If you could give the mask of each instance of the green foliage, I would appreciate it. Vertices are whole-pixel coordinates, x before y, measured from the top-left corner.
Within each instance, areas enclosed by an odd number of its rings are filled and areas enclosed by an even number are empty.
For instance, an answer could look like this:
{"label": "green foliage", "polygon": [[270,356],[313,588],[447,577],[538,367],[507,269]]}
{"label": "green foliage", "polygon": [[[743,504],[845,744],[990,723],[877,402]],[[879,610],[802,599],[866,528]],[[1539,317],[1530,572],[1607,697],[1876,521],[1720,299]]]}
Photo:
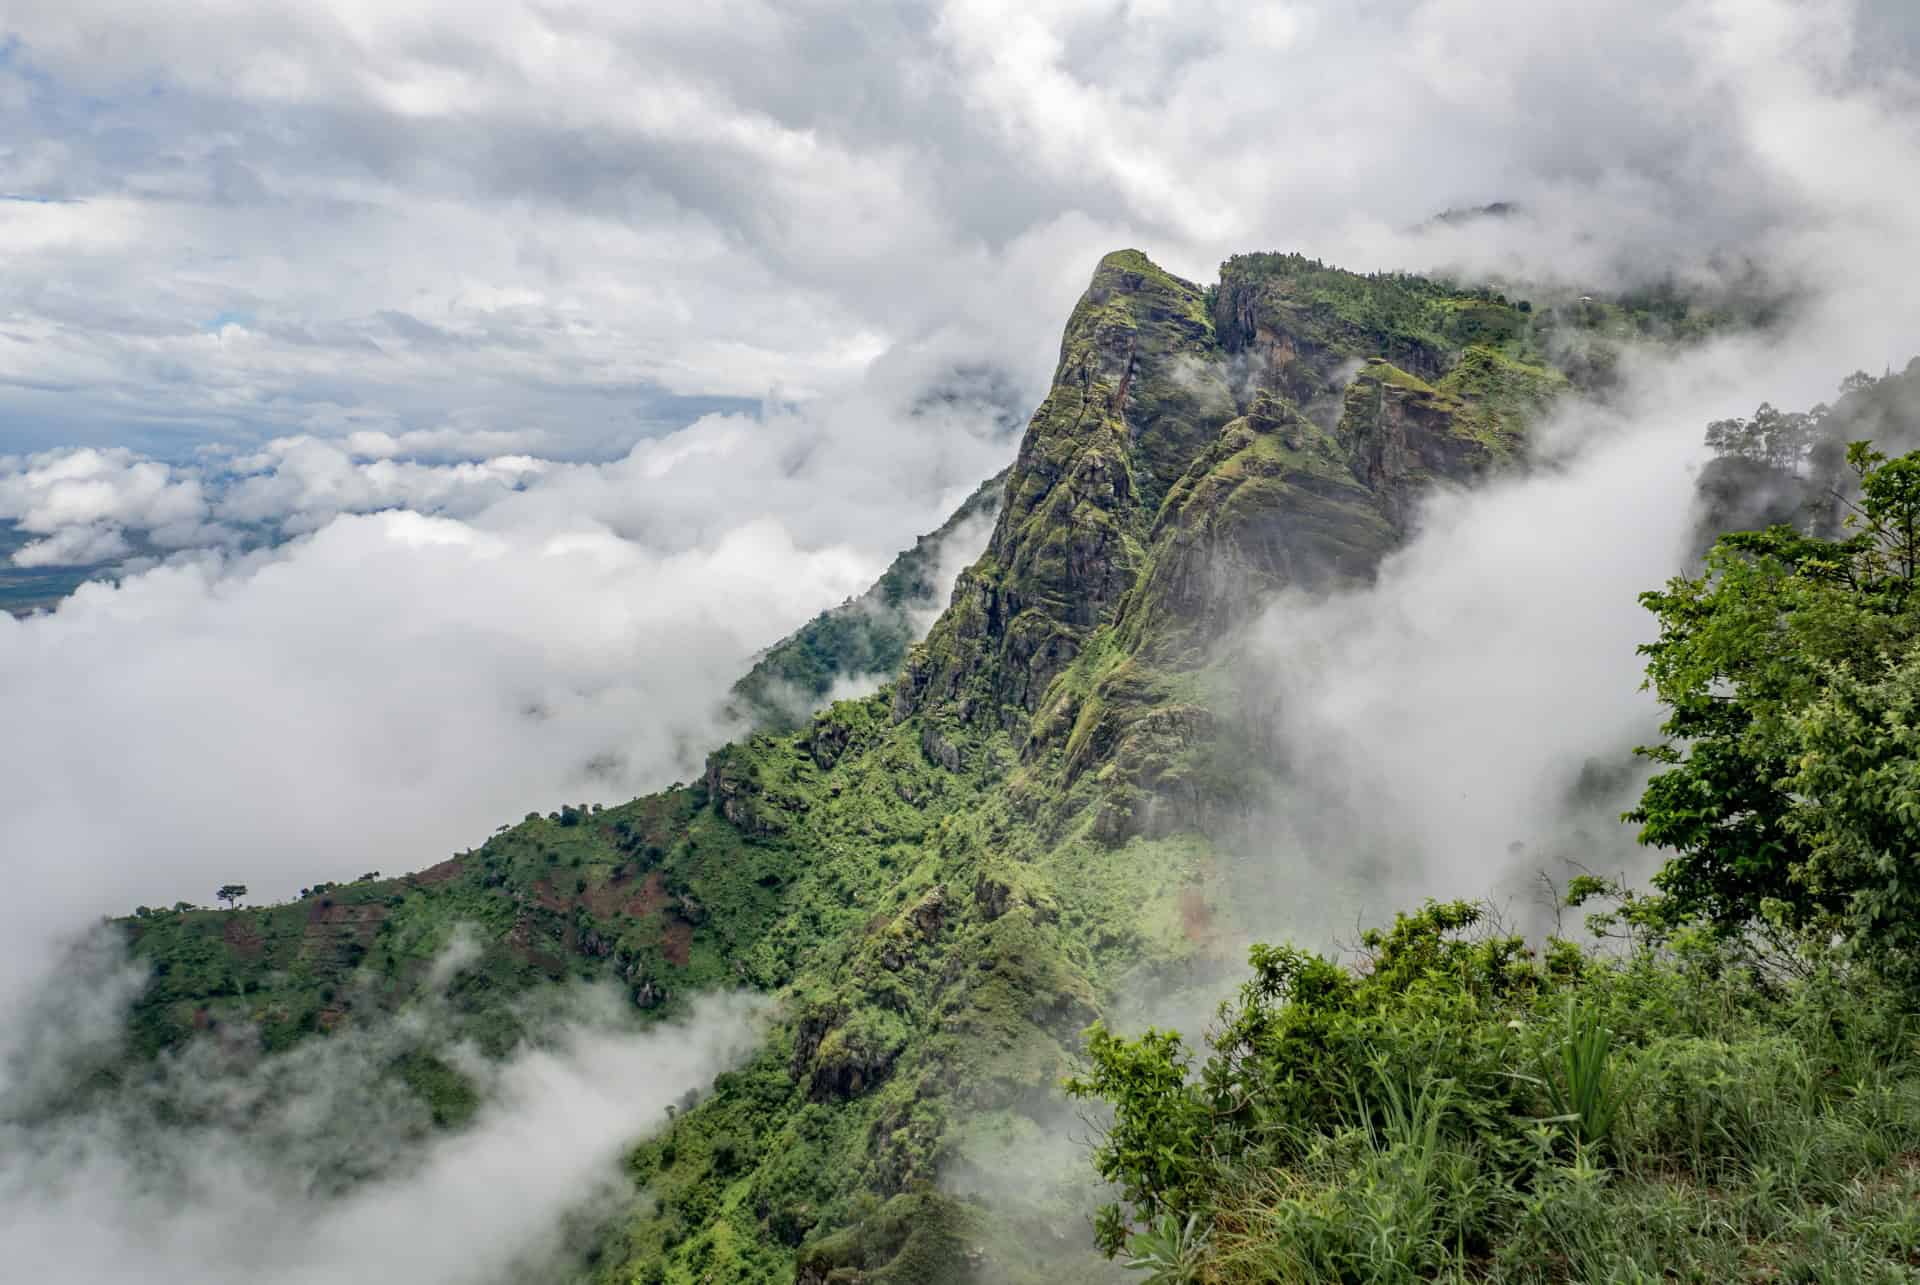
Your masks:
{"label": "green foliage", "polygon": [[1787,822],[1806,854],[1799,873],[1811,898],[1841,906],[1841,920],[1856,951],[1904,981],[1920,985],[1920,724],[1920,655],[1909,654],[1882,676],[1865,680],[1846,668],[1833,670],[1825,691],[1792,718],[1792,730],[1801,751],[1783,785],[1796,801]]}
{"label": "green foliage", "polygon": [[1920,1223],[1899,1207],[1920,1189],[1908,1159],[1920,1145],[1920,1054],[1902,998],[1867,972],[1824,961],[1761,953],[1710,935],[1676,936],[1669,947],[1594,954],[1562,941],[1542,960],[1490,928],[1478,907],[1452,902],[1399,917],[1351,968],[1291,947],[1257,947],[1252,977],[1222,1015],[1199,1065],[1176,1034],[1155,1031],[1129,1041],[1098,1032],[1073,1092],[1108,1100],[1115,1114],[1094,1158],[1123,1196],[1096,1221],[1100,1242],[1163,1279],[1214,1282],[1408,1282],[1469,1277],[1496,1282],[1653,1279],[1905,1279]]}
{"label": "green foliage", "polygon": [[1667,707],[1666,741],[1641,752],[1663,765],[1628,818],[1641,824],[1641,841],[1675,852],[1657,878],[1670,922],[1701,914],[1728,932],[1762,920],[1843,933],[1861,950],[1894,965],[1909,957],[1903,928],[1920,896],[1920,881],[1903,828],[1913,811],[1914,744],[1905,730],[1920,614],[1911,598],[1920,557],[1920,453],[1892,460],[1858,442],[1847,453],[1860,484],[1846,539],[1815,539],[1787,527],[1724,536],[1709,553],[1704,575],[1677,578],[1641,600],[1659,618],[1660,636],[1646,647],[1648,683]]}
{"label": "green foliage", "polygon": [[1147,1285],[1187,1285],[1196,1280],[1207,1248],[1208,1229],[1200,1227],[1197,1213],[1182,1222],[1168,1214],[1147,1228],[1131,1236],[1127,1241],[1125,1266],[1131,1270],[1144,1272]]}
{"label": "green foliage", "polygon": [[1719,454],[1749,459],[1778,469],[1791,470],[1801,466],[1820,439],[1820,423],[1828,408],[1821,406],[1810,412],[1783,412],[1763,402],[1751,418],[1724,419],[1708,424],[1705,443]]}
{"label": "green foliage", "polygon": [[731,694],[739,712],[759,728],[791,731],[801,726],[812,709],[827,699],[837,680],[868,676],[891,678],[899,672],[911,644],[916,640],[916,617],[939,609],[952,586],[938,581],[945,544],[967,525],[988,520],[997,512],[1006,477],[1005,471],[983,483],[936,531],[920,537],[911,549],[901,552],[869,591],[819,615],[758,657],[750,671],[734,684]]}
{"label": "green foliage", "polygon": [[1524,1077],[1544,1089],[1554,1113],[1546,1122],[1567,1125],[1576,1140],[1583,1148],[1596,1149],[1607,1142],[1614,1120],[1622,1105],[1623,1095],[1612,1060],[1612,1032],[1604,1023],[1603,1014],[1568,997],[1565,1010],[1565,1032],[1556,1054],[1544,1054],[1538,1077]]}

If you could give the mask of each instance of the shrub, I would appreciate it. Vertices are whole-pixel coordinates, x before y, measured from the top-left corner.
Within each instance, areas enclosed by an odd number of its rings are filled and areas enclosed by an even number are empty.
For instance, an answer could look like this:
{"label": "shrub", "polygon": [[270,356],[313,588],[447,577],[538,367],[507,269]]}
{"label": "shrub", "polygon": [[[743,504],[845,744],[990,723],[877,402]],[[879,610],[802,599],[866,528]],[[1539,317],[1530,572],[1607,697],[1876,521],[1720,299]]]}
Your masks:
{"label": "shrub", "polygon": [[1094,1165],[1122,1197],[1096,1217],[1097,1242],[1156,1280],[1411,1282],[1464,1276],[1500,1283],[1557,1280],[1905,1279],[1920,1218],[1888,1213],[1920,1180],[1900,1159],[1920,1152],[1920,1050],[1899,988],[1843,960],[1694,931],[1612,954],[1557,941],[1542,958],[1490,928],[1484,909],[1463,903],[1432,904],[1363,939],[1368,953],[1347,965],[1290,947],[1254,947],[1252,975],[1199,1052],[1170,1031],[1123,1039],[1095,1027],[1085,1069],[1068,1090],[1109,1102],[1114,1119],[1095,1147]]}

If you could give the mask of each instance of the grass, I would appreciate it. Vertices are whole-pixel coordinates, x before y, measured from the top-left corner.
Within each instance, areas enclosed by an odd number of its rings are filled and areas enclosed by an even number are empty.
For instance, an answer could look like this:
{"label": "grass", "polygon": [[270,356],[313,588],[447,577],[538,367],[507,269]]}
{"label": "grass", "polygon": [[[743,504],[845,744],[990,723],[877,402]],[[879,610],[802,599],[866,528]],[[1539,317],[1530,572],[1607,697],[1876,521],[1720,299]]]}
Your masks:
{"label": "grass", "polygon": [[[1737,944],[1690,940],[1619,956],[1558,943],[1541,959],[1513,940],[1486,934],[1478,912],[1456,904],[1404,917],[1356,971],[1283,951],[1284,975],[1269,963],[1223,1019],[1209,1059],[1185,1077],[1201,1132],[1167,1128],[1169,1105],[1142,1097],[1153,1046],[1139,1041],[1101,1050],[1084,1088],[1112,1098],[1119,1114],[1100,1152],[1108,1173],[1128,1186],[1130,1205],[1108,1216],[1109,1245],[1141,1261],[1161,1261],[1166,1226],[1191,1223],[1207,1249],[1182,1280],[1227,1283],[1475,1281],[1519,1285],[1574,1281],[1911,1281],[1920,1278],[1920,1043],[1911,997],[1868,975]],[[1164,1149],[1150,1185],[1131,1156],[1145,1137]]]}

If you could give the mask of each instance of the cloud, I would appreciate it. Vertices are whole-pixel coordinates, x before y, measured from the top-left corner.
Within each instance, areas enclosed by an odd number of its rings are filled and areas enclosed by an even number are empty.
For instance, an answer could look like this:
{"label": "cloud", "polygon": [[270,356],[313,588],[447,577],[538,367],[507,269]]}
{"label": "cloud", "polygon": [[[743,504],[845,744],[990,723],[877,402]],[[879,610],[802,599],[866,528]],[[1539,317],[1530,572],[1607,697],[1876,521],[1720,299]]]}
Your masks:
{"label": "cloud", "polygon": [[26,568],[91,565],[121,560],[132,552],[132,547],[118,528],[110,524],[88,524],[63,526],[49,537],[24,544],[12,556],[13,565]]}
{"label": "cloud", "polygon": [[753,652],[818,607],[865,586],[874,564],[841,548],[802,550],[772,521],[746,521],[699,548],[660,553],[590,528],[514,541],[463,522],[400,511],[339,519],[274,553],[204,559],[151,569],[114,586],[88,585],[54,614],[0,624],[0,669],[16,735],[0,751],[9,874],[38,889],[36,916],[58,904],[67,918],[189,895],[202,883],[240,877],[269,897],[354,868],[410,869],[470,842],[503,821],[568,800],[619,800],[694,772],[724,731],[713,705]]}
{"label": "cloud", "polygon": [[224,522],[273,525],[288,530],[311,530],[341,513],[363,513],[395,508],[469,515],[506,496],[553,467],[550,462],[526,455],[503,455],[441,463],[401,457],[402,443],[419,435],[355,434],[343,441],[304,435],[271,440],[258,452],[232,459],[213,511]]}
{"label": "cloud", "polygon": [[[545,996],[533,1036],[497,1064],[449,1044],[439,998],[261,1060],[242,1032],[207,1038],[169,1057],[122,1093],[48,1119],[33,1112],[18,1052],[23,1036],[38,1037],[38,1075],[87,1067],[109,1055],[129,991],[124,957],[96,939],[54,991],[70,1005],[41,1004],[38,1023],[9,1023],[3,1054],[16,1073],[0,1090],[0,1249],[16,1274],[79,1282],[317,1282],[392,1278],[473,1285],[546,1274],[575,1246],[562,1241],[570,1222],[616,1212],[632,1199],[617,1162],[627,1145],[665,1121],[670,1104],[699,1091],[752,1050],[763,1002],[747,997],[706,997],[678,1021],[637,1030],[616,997],[579,987]],[[423,1050],[456,1062],[475,1086],[480,1105],[473,1120],[454,1133],[435,1133],[423,1105],[387,1072],[397,1057]]]}
{"label": "cloud", "polygon": [[347,434],[345,447],[352,456],[369,459],[390,459],[399,457],[416,460],[467,461],[535,451],[546,442],[548,435],[540,430],[511,431],[467,430],[442,428],[415,430],[394,435],[378,431],[363,430]]}
{"label": "cloud", "polygon": [[1234,845],[1240,854],[1228,875],[1246,935],[1328,947],[1427,898],[1491,897],[1520,928],[1538,932],[1556,924],[1544,894],[1575,872],[1645,879],[1665,855],[1636,845],[1633,827],[1620,823],[1649,771],[1632,747],[1657,741],[1662,711],[1641,687],[1645,660],[1636,650],[1656,629],[1637,596],[1691,571],[1700,505],[1695,490],[1706,424],[1768,398],[1793,407],[1829,399],[1860,345],[1906,342],[1920,348],[1905,312],[1858,313],[1842,339],[1825,307],[1806,326],[1771,335],[1733,335],[1687,353],[1636,353],[1623,386],[1605,406],[1573,402],[1538,429],[1532,469],[1468,491],[1437,491],[1423,504],[1412,540],[1388,558],[1371,586],[1330,596],[1283,594],[1235,644],[1231,669],[1243,699],[1242,714],[1278,783]]}
{"label": "cloud", "polygon": [[[0,290],[0,420],[38,443],[139,439],[161,454],[210,436],[251,442],[292,435],[542,432],[549,454],[609,454],[703,410],[675,398],[757,397],[776,384],[802,397],[857,384],[875,355],[940,336],[1038,397],[1055,326],[1099,252],[1139,242],[1191,276],[1237,249],[1300,248],[1358,266],[1472,265],[1577,278],[1687,268],[1715,254],[1792,270],[1780,242],[1836,211],[1807,169],[1885,176],[1876,160],[1869,98],[1906,91],[1912,23],[1899,1],[1604,0],[1571,14],[1519,0],[1397,0],[1360,9],[1318,0],[1256,11],[1223,0],[1012,5],[988,0],[836,10],[738,0],[697,19],[645,6],[506,4],[479,28],[444,0],[387,8],[229,4],[66,6],[27,0],[9,9],[0,87],[22,124],[0,165],[0,217],[11,272]],[[1519,201],[1519,221],[1403,234],[1440,208]]]}
{"label": "cloud", "polygon": [[0,519],[12,519],[34,535],[47,536],[66,530],[110,531],[121,526],[135,526],[151,532],[192,532],[208,515],[198,480],[124,448],[99,449],[81,448],[45,451],[18,461],[0,461]]}
{"label": "cloud", "polygon": [[[206,897],[217,884],[239,878],[269,898],[366,869],[414,870],[524,814],[570,801],[617,802],[699,773],[705,755],[738,729],[722,711],[727,690],[761,650],[821,610],[867,588],[897,551],[937,524],[1012,451],[1005,410],[970,386],[924,405],[875,392],[752,416],[713,415],[601,465],[506,457],[449,464],[355,457],[340,443],[312,437],[275,440],[196,490],[213,532],[266,523],[283,542],[239,551],[225,541],[147,559],[113,583],[90,583],[49,614],[0,621],[0,695],[16,733],[0,742],[0,845],[19,896],[2,916],[8,991],[45,975],[49,935],[89,916]],[[106,475],[106,464],[71,453],[19,463],[11,476]],[[111,476],[165,467],[118,452]],[[109,511],[132,530],[141,512],[125,503]]]}

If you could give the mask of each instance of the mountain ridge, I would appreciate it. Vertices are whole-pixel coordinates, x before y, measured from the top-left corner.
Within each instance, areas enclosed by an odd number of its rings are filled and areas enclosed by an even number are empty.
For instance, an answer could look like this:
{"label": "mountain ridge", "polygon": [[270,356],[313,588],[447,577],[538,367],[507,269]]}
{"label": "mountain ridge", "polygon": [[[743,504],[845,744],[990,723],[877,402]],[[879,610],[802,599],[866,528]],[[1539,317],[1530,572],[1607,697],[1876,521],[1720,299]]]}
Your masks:
{"label": "mountain ridge", "polygon": [[[1071,1207],[1044,1203],[988,1216],[953,1175],[991,1171],[995,1151],[1043,1140],[1080,1033],[1140,971],[1223,967],[1212,827],[1258,786],[1255,766],[1220,751],[1221,645],[1282,587],[1323,591],[1366,582],[1428,488],[1468,484],[1524,458],[1525,426],[1604,367],[1612,304],[1573,315],[1413,276],[1348,274],[1296,255],[1238,255],[1203,289],[1128,249],[1104,257],[1066,326],[1055,376],[1006,475],[992,536],[889,689],[779,721],[710,754],[702,779],[611,808],[567,807],[526,821],[417,875],[314,888],[302,902],[232,911],[150,911],[124,922],[133,954],[156,972],[132,1017],[136,1053],[151,1055],[212,1028],[252,1029],[267,1050],[406,1007],[461,923],[478,932],[481,959],[450,991],[457,1033],[497,1053],[522,1035],[501,1001],[576,976],[617,982],[642,1014],[673,1012],[695,990],[744,986],[778,995],[781,1013],[757,1057],[630,1154],[630,1173],[652,1195],[609,1232],[584,1272],[597,1280],[1058,1280],[1092,1268],[1069,1249],[1035,1256],[1034,1244],[1073,1245]],[[421,1091],[457,1096],[436,1073]]]}

